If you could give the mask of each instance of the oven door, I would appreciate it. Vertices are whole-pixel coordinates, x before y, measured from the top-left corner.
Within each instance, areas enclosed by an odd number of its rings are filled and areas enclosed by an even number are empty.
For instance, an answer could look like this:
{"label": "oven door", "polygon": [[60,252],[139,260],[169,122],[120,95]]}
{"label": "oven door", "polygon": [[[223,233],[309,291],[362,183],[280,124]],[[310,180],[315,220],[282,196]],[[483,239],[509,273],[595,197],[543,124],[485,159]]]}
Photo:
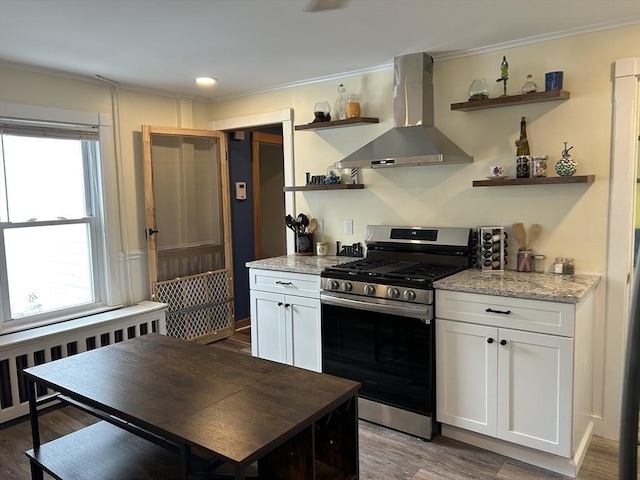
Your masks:
{"label": "oven door", "polygon": [[435,400],[434,323],[431,319],[431,306],[408,306],[402,302],[383,301],[379,304],[351,300],[342,294],[321,292],[322,321],[322,372],[361,382],[359,397],[422,415],[432,416]]}

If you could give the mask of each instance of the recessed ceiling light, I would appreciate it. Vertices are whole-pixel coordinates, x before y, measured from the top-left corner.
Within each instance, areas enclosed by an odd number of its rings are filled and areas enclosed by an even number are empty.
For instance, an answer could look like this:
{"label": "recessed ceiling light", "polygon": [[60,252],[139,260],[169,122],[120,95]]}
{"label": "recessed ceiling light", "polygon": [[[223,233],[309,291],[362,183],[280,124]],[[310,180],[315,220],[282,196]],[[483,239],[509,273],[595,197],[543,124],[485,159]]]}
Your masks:
{"label": "recessed ceiling light", "polygon": [[205,86],[211,86],[216,84],[217,83],[217,79],[210,77],[198,77],[197,79],[196,77],[196,82],[198,85]]}

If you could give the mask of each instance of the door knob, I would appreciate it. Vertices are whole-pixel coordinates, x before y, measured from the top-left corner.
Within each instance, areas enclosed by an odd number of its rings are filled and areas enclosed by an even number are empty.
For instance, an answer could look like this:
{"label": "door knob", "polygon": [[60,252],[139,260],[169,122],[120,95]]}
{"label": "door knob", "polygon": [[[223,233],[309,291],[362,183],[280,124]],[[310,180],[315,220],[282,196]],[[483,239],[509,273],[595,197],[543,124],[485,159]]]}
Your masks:
{"label": "door knob", "polygon": [[507,340],[504,340],[504,339],[500,341],[501,346],[502,345],[506,345],[507,344]]}
{"label": "door knob", "polygon": [[492,338],[488,338],[487,340],[487,344],[488,343],[490,344],[494,342],[494,339]]}

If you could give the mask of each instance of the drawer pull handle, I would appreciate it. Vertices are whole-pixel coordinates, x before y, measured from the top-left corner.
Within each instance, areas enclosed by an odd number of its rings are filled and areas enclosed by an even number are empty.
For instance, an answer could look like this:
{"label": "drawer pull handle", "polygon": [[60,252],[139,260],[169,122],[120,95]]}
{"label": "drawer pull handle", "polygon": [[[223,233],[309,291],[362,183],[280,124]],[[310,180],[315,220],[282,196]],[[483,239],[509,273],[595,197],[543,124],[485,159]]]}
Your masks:
{"label": "drawer pull handle", "polygon": [[276,281],[275,283],[281,285],[293,285],[293,283],[291,282]]}
{"label": "drawer pull handle", "polygon": [[485,311],[488,313],[496,313],[501,314],[508,315],[512,312],[509,310],[505,311],[497,310],[491,308],[487,308]]}
{"label": "drawer pull handle", "polygon": [[503,340],[500,341],[500,345],[504,345],[503,346],[507,344],[507,341],[503,339]]}
{"label": "drawer pull handle", "polygon": [[491,344],[492,343],[494,342],[494,339],[492,338],[487,338],[487,343]]}

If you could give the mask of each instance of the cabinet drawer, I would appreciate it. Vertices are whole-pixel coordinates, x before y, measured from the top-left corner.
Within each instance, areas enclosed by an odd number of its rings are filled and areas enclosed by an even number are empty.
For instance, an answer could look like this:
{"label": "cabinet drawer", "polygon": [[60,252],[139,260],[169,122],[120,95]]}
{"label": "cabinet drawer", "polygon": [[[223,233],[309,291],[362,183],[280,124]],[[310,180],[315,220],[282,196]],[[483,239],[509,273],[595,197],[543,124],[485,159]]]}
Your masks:
{"label": "cabinet drawer", "polygon": [[255,269],[250,269],[250,288],[258,290],[276,293],[287,294],[313,298],[319,298],[320,284],[320,276],[318,275],[293,273],[278,271]]}
{"label": "cabinet drawer", "polygon": [[442,290],[436,290],[436,318],[455,320],[478,324],[572,337],[574,333],[574,321],[575,305],[562,303],[516,298]]}

